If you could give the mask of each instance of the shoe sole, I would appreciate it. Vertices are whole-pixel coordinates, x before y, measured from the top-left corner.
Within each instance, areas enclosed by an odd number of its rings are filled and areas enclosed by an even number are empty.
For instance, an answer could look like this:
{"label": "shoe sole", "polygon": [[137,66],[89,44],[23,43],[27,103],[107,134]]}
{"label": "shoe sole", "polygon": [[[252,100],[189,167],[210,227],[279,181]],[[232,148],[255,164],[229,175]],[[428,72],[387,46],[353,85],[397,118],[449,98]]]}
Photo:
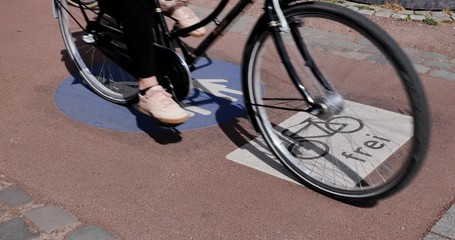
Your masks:
{"label": "shoe sole", "polygon": [[[201,38],[205,36],[206,32],[204,30],[204,33],[199,33],[199,35],[197,29],[187,34],[189,35],[189,36],[197,38]],[[185,27],[181,25],[181,24],[177,22],[175,26],[177,29],[181,29],[185,28]]]}
{"label": "shoe sole", "polygon": [[146,115],[154,118],[160,122],[161,123],[176,125],[182,124],[183,123],[189,120],[190,117],[188,116],[180,118],[174,119],[164,118],[160,118],[155,116],[147,110],[136,104],[135,107],[136,110]]}

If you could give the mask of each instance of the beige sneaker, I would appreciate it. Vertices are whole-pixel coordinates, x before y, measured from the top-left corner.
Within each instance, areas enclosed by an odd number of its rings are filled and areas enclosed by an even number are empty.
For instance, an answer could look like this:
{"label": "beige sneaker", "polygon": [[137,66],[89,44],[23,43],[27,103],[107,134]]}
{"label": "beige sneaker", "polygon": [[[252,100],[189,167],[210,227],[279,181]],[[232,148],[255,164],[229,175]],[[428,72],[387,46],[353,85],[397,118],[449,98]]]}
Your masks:
{"label": "beige sneaker", "polygon": [[[195,14],[193,10],[185,4],[189,1],[181,0],[160,0],[160,4],[164,11],[166,15],[171,17],[176,21],[180,28],[185,28],[194,25],[200,21],[199,17]],[[206,31],[205,27],[201,27],[189,33],[192,37],[200,37],[204,36]]]}
{"label": "beige sneaker", "polygon": [[140,112],[153,117],[162,123],[173,124],[177,125],[186,122],[189,118],[188,113],[182,108],[172,99],[172,95],[167,92],[162,86],[158,85],[147,90],[145,95],[139,95],[139,102],[137,108]]}

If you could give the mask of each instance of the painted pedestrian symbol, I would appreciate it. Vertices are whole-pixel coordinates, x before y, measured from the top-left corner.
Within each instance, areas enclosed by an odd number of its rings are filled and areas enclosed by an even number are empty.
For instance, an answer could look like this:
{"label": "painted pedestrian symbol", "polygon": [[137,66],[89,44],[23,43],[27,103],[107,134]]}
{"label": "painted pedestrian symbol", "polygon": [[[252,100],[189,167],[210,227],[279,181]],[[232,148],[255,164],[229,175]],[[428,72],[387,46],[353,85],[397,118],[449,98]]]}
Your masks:
{"label": "painted pedestrian symbol", "polygon": [[[238,90],[230,88],[227,84],[228,80],[224,79],[194,79],[193,82],[193,87],[210,94],[216,97],[225,99],[231,102],[237,102],[243,97],[243,93]],[[196,106],[186,102],[192,102],[190,101],[183,101],[184,105],[183,105],[185,109],[189,111],[194,113],[209,116],[212,112],[201,107]]]}

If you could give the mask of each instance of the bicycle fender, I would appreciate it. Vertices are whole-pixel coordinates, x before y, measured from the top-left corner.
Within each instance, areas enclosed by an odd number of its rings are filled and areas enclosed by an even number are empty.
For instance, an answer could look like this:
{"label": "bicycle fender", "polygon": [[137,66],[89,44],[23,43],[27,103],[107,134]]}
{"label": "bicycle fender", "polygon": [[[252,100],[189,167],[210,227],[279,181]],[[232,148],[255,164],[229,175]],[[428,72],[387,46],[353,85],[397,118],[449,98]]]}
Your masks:
{"label": "bicycle fender", "polygon": [[[260,34],[268,29],[268,18],[264,12],[256,22],[246,42],[243,53],[242,62],[242,86],[245,105],[250,121],[257,133],[259,129],[257,121],[255,117],[252,117],[254,112],[250,104],[250,94],[248,91],[248,64],[246,64],[249,60],[251,53],[252,46],[256,41]],[[315,3],[313,0],[308,1],[302,0],[281,0],[280,5],[283,11],[283,12],[290,8],[297,6],[303,5],[307,5]]]}
{"label": "bicycle fender", "polygon": [[315,2],[314,0],[281,0],[280,2],[280,6],[284,9],[285,7],[289,7],[297,5],[311,4]]}

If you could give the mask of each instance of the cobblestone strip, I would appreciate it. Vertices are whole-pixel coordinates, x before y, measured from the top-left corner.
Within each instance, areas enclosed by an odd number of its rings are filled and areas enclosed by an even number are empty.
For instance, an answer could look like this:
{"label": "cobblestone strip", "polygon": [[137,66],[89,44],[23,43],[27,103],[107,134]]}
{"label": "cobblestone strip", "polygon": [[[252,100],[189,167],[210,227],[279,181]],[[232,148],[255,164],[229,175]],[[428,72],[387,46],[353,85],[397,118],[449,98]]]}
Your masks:
{"label": "cobblestone strip", "polygon": [[443,79],[451,81],[455,81],[455,62],[446,55],[428,52],[421,51],[417,51],[412,49],[405,49],[411,59],[414,63],[417,71],[421,74],[429,76]]}
{"label": "cobblestone strip", "polygon": [[422,21],[427,24],[434,25],[438,23],[455,23],[455,17],[452,11],[449,10],[445,11],[419,11],[400,9],[402,10],[396,10],[388,8],[387,5],[371,5],[353,2],[342,0],[322,0],[322,1],[335,3],[347,7],[351,9],[367,15],[374,16],[382,17],[391,18],[402,20]]}
{"label": "cobblestone strip", "polygon": [[49,204],[44,204],[19,188],[6,180],[4,175],[0,175],[0,239],[11,240],[56,240],[60,239],[81,240],[93,239],[102,240],[112,240],[117,239],[114,235],[95,225],[82,225],[76,216],[60,207]]}
{"label": "cobblestone strip", "polygon": [[[451,81],[455,81],[455,60],[445,55],[417,50],[416,49],[404,49],[413,62],[418,73],[428,76]],[[327,42],[322,39],[315,39],[314,42],[325,51],[344,57],[351,59],[364,60],[380,64],[384,63],[387,61],[376,58],[377,54],[369,52],[369,48],[363,48],[353,43],[352,39],[346,38],[340,35],[333,34],[328,37],[324,38]],[[338,0],[325,0],[323,1],[333,2],[355,10],[367,15],[372,15],[393,18],[395,13],[395,18],[406,19],[421,19],[424,15],[427,20],[434,16],[448,13],[441,13],[426,11],[413,11],[407,10],[400,13],[378,6],[374,6]],[[230,32],[238,32],[248,34],[251,30],[251,28],[257,19],[249,16],[242,16],[238,22],[230,28]],[[203,16],[211,13],[211,9],[195,8],[195,12]],[[321,34],[325,35],[329,35],[329,32],[316,32],[313,34],[308,34],[310,38],[315,37]],[[401,15],[410,16],[406,18]]]}

